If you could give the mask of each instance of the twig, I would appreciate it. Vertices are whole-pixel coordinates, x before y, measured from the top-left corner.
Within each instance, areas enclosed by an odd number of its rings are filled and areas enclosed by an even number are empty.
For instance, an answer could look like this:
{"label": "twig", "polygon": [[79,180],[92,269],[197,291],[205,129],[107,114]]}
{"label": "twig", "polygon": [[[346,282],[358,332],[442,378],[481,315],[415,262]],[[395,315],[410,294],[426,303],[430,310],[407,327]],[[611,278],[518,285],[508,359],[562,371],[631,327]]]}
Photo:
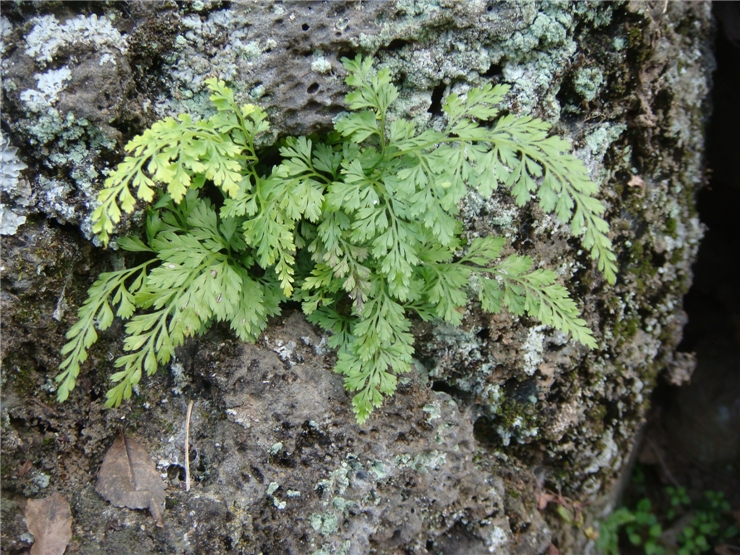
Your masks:
{"label": "twig", "polygon": [[190,487],[190,475],[189,452],[189,439],[190,421],[194,402],[192,399],[189,403],[187,412],[185,434],[185,491],[189,493]]}

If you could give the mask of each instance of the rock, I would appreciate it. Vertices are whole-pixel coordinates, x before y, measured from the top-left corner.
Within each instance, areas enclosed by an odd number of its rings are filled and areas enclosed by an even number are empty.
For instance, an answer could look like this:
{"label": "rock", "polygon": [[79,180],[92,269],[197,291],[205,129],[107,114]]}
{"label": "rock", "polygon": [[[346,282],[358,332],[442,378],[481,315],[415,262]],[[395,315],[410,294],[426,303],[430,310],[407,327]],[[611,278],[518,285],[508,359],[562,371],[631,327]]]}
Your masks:
{"label": "rock", "polygon": [[[3,407],[3,431],[17,433],[21,441],[3,454],[3,493],[21,493],[30,479],[13,473],[29,456],[39,461],[52,486],[71,495],[80,553],[102,553],[106,548],[134,553],[463,553],[540,554],[554,541],[562,553],[583,553],[588,540],[549,511],[537,512],[537,494],[545,487],[599,509],[624,465],[659,373],[672,363],[684,321],[681,305],[702,230],[694,212],[693,193],[703,182],[702,147],[711,56],[709,3],[621,4],[459,2],[441,0],[428,2],[150,3],[10,5],[1,18],[5,107],[2,125],[25,168],[19,171],[18,188],[3,188],[3,206],[26,219],[3,244],[4,397],[11,392],[19,400]],[[177,352],[181,372],[145,378],[133,400],[116,410],[102,409],[108,376],[121,349],[121,325],[103,333],[69,402],[55,405],[51,378],[61,360],[59,349],[92,280],[121,259],[91,247],[89,218],[106,169],[121,160],[123,144],[161,117],[186,111],[201,117],[207,104],[203,80],[212,75],[228,81],[242,101],[266,107],[276,136],[326,131],[345,108],[342,57],[370,54],[389,69],[402,94],[395,111],[422,126],[438,124],[443,96],[489,82],[513,85],[504,109],[554,122],[558,134],[571,138],[601,190],[621,267],[617,285],[609,287],[565,227],[533,206],[521,211],[503,190],[486,199],[470,194],[459,208],[467,238],[494,233],[506,235],[515,249],[558,271],[597,337],[599,348],[591,353],[549,329],[509,315],[489,316],[471,304],[459,330],[432,323],[416,325],[417,371],[364,427],[354,424],[349,399],[316,330],[288,308],[253,346],[240,344],[219,328]],[[188,399],[197,400],[191,439],[198,456],[189,495],[170,484],[165,530],[155,530],[139,512],[102,507],[89,483],[121,421],[134,428],[163,468],[176,467]],[[19,547],[18,538],[3,538],[3,549]]]}

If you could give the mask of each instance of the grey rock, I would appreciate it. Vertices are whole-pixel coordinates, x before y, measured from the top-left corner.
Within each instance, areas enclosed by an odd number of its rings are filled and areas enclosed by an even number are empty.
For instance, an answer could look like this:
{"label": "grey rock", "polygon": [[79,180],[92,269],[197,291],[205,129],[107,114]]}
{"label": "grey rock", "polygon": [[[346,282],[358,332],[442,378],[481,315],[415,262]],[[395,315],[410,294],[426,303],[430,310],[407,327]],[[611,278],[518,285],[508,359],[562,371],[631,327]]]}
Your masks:
{"label": "grey rock", "polygon": [[[22,493],[28,481],[14,472],[31,456],[51,478],[51,486],[72,493],[79,552],[182,553],[494,553],[540,554],[555,540],[562,553],[590,553],[593,547],[581,532],[564,524],[552,511],[537,511],[538,494],[546,487],[595,507],[588,519],[609,510],[609,490],[622,471],[660,371],[678,361],[673,354],[685,319],[681,306],[701,233],[692,198],[703,182],[702,137],[712,59],[708,45],[711,23],[709,3],[611,3],[404,1],[394,2],[131,2],[106,5],[10,4],[0,20],[4,98],[3,122],[29,169],[1,194],[5,209],[29,218],[12,237],[3,237],[3,433],[20,439],[4,448],[3,493]],[[418,370],[365,426],[356,426],[341,379],[330,372],[335,360],[314,328],[292,311],[275,320],[255,346],[239,344],[219,329],[180,348],[178,380],[164,372],[144,380],[135,399],[113,412],[102,409],[106,380],[121,349],[122,325],[113,325],[91,352],[88,368],[68,404],[53,405],[51,376],[61,359],[58,351],[93,278],[122,260],[89,244],[89,218],[106,169],[121,160],[123,144],[158,118],[186,111],[198,117],[208,113],[202,80],[212,75],[227,80],[242,101],[266,107],[276,136],[325,131],[345,108],[342,57],[368,53],[389,68],[402,93],[392,117],[411,117],[418,126],[439,124],[439,99],[487,82],[512,84],[504,109],[546,119],[573,142],[601,189],[620,262],[619,282],[609,288],[562,224],[534,208],[521,211],[503,191],[486,200],[471,193],[460,206],[466,237],[500,233],[518,250],[557,270],[580,304],[601,346],[591,353],[546,328],[505,314],[490,317],[472,303],[459,330],[420,322],[415,328]],[[155,530],[147,515],[105,505],[88,486],[121,422],[129,422],[170,479],[165,530]],[[193,491],[179,490],[185,407],[191,397],[197,401],[190,441],[196,452]],[[22,546],[22,540],[3,538],[3,549]]]}

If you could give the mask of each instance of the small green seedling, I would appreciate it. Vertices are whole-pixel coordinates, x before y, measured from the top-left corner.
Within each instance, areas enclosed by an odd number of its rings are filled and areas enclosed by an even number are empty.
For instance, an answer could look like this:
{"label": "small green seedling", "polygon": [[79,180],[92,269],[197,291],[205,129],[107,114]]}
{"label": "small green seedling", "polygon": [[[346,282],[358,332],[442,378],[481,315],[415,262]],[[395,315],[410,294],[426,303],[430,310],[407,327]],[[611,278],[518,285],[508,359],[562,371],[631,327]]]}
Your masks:
{"label": "small green seedling", "polygon": [[[721,492],[704,491],[704,499],[693,504],[684,487],[667,487],[666,492],[671,506],[665,514],[656,513],[648,498],[642,498],[634,509],[623,507],[615,511],[599,525],[599,536],[596,542],[597,552],[607,555],[619,555],[619,536],[622,531],[632,545],[639,547],[645,555],[661,555],[667,552],[679,555],[699,555],[710,552],[714,547],[734,538],[740,533],[737,526],[729,524],[730,506]],[[664,531],[670,529],[683,515],[693,513],[689,522],[680,529],[673,545],[665,545]]]}

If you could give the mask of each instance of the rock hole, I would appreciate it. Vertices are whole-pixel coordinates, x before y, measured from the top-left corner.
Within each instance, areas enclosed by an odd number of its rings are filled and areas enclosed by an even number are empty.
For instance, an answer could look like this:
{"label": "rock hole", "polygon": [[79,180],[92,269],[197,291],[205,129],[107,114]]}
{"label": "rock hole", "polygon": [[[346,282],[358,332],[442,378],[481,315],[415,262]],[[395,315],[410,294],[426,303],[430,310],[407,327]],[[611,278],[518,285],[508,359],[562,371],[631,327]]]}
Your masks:
{"label": "rock hole", "polygon": [[310,28],[310,27],[307,23],[303,23],[301,27],[304,32],[309,30]]}
{"label": "rock hole", "polygon": [[481,76],[485,78],[490,78],[497,77],[502,75],[503,67],[502,65],[492,63],[486,71]]}
{"label": "rock hole", "polygon": [[388,44],[387,49],[393,51],[397,51],[401,49],[405,46],[409,44],[409,41],[408,41],[401,39],[394,39]]}
{"label": "rock hole", "polygon": [[317,83],[312,83],[312,84],[308,86],[307,91],[308,94],[314,94],[319,91],[320,87],[321,86]]}
{"label": "rock hole", "polygon": [[473,430],[474,439],[483,445],[494,445],[500,443],[500,438],[493,425],[494,421],[491,417],[485,416],[481,416],[475,420]]}
{"label": "rock hole", "polygon": [[342,59],[346,58],[350,60],[352,60],[356,57],[357,53],[356,51],[350,50],[340,50],[337,54],[337,59],[341,61]]}
{"label": "rock hole", "polygon": [[167,467],[167,476],[169,481],[177,480],[181,482],[185,480],[185,470],[183,466],[176,464],[172,464]]}
{"label": "rock hole", "polygon": [[442,116],[442,99],[446,88],[446,84],[441,84],[433,89],[431,97],[431,104],[428,110],[428,112],[436,116]]}
{"label": "rock hole", "polygon": [[261,470],[257,467],[253,465],[250,466],[250,467],[252,474],[260,483],[264,483],[265,481],[264,475]]}
{"label": "rock hole", "polygon": [[443,392],[460,401],[465,402],[470,402],[472,399],[472,394],[454,386],[444,381],[434,381],[431,388],[434,391]]}

